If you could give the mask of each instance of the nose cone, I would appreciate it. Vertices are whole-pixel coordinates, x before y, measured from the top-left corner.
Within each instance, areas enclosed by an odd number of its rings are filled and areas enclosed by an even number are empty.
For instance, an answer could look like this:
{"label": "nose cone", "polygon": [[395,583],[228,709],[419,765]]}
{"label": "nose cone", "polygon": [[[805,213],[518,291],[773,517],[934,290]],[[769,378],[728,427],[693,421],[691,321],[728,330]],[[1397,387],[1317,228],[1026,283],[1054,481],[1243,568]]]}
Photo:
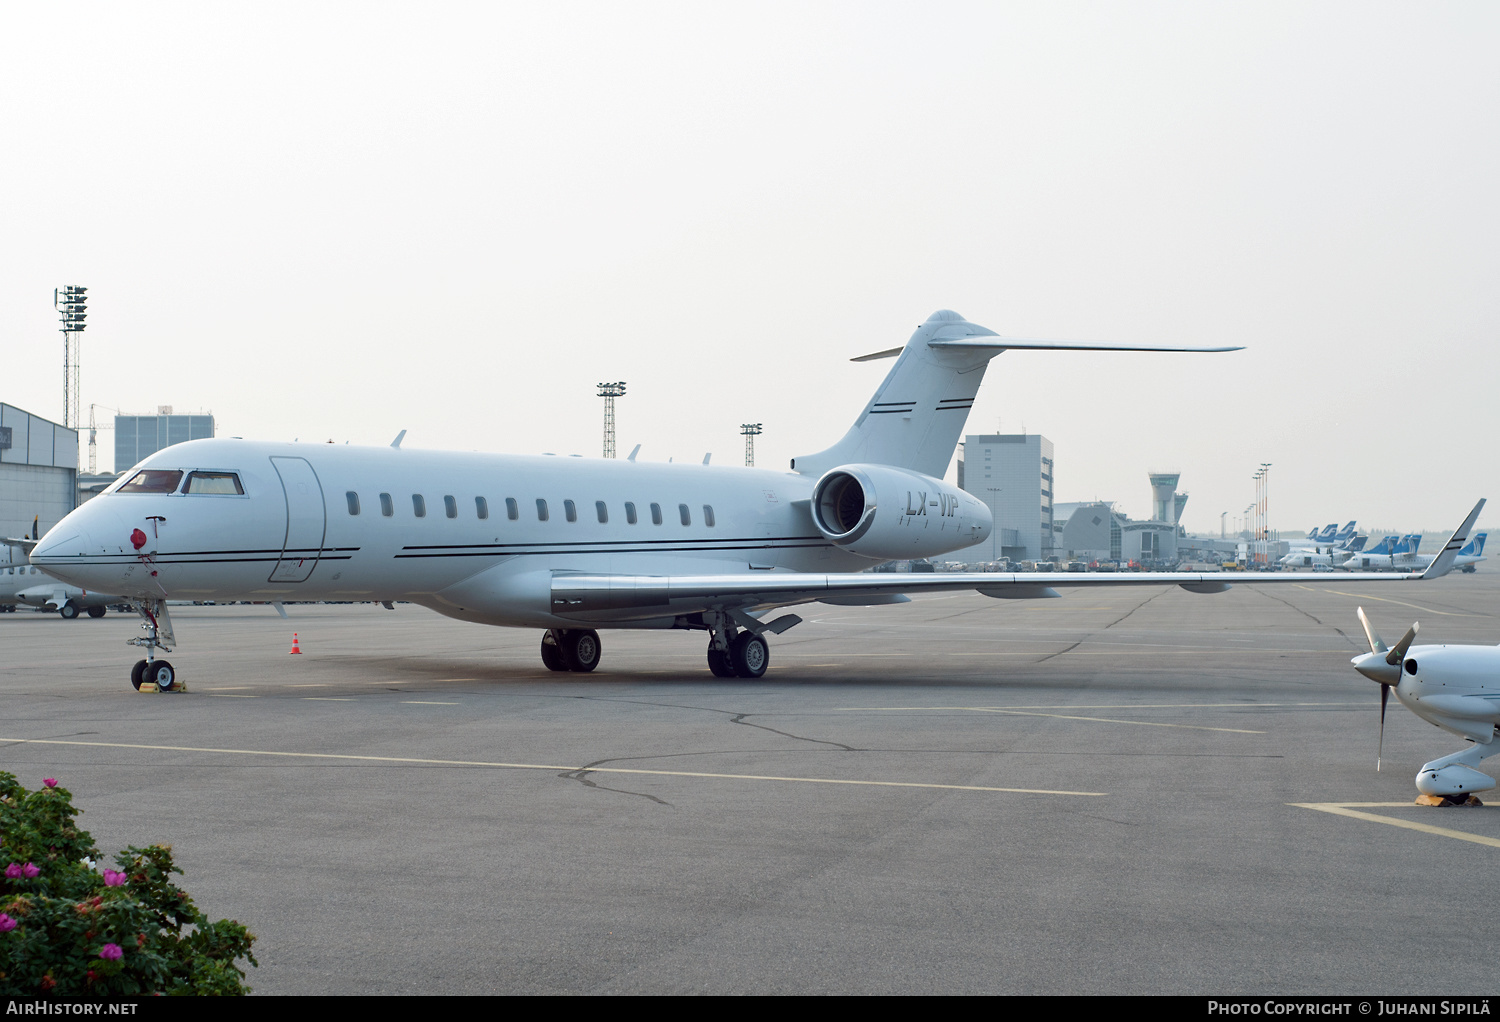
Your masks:
{"label": "nose cone", "polygon": [[1351,663],[1360,674],[1382,685],[1394,686],[1401,681],[1401,666],[1388,664],[1385,659],[1386,654],[1372,652],[1352,658]]}
{"label": "nose cone", "polygon": [[65,561],[88,552],[90,545],[88,537],[70,516],[47,532],[30,554],[31,563],[45,567],[55,561]]}
{"label": "nose cone", "polygon": [[30,562],[54,577],[84,588],[97,588],[98,560],[101,549],[93,543],[93,524],[99,520],[97,512],[89,513],[91,502],[72,512],[45,534],[29,556]]}

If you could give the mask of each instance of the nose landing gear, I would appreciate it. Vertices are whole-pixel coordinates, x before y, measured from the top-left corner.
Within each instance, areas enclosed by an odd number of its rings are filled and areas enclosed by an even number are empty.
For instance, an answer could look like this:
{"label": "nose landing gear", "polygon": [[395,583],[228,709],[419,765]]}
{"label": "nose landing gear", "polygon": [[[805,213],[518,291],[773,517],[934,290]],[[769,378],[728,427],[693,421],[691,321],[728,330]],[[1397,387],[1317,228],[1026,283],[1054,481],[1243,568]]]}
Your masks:
{"label": "nose landing gear", "polygon": [[155,651],[159,648],[168,653],[172,652],[170,644],[176,644],[165,601],[160,599],[141,600],[136,606],[144,621],[142,628],[146,635],[126,640],[127,644],[142,647],[146,650],[147,658],[136,663],[131,672],[131,684],[138,690],[144,685],[155,685],[157,692],[184,691],[186,687],[179,681],[174,668],[168,661],[155,659]]}

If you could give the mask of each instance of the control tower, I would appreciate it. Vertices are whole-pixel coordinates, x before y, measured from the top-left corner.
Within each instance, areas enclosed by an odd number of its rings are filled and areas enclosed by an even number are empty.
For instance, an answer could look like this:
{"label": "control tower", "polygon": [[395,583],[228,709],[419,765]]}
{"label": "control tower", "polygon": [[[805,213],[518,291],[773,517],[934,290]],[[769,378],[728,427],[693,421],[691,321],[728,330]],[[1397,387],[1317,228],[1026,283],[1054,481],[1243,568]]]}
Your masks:
{"label": "control tower", "polygon": [[1180,473],[1152,473],[1149,477],[1153,493],[1152,520],[1176,524],[1177,510],[1175,502],[1175,491],[1180,478]]}

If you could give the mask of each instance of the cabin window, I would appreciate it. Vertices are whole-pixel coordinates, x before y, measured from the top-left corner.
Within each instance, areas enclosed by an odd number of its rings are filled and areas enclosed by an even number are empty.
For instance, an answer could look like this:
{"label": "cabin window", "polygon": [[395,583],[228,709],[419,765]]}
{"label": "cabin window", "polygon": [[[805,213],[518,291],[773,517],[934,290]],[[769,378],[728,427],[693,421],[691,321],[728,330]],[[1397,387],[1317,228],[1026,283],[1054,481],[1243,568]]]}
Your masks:
{"label": "cabin window", "polygon": [[482,496],[475,496],[476,513],[479,520],[487,520],[488,516],[488,507],[486,498]]}
{"label": "cabin window", "polygon": [[184,474],[179,470],[143,470],[137,473],[116,492],[121,493],[174,493]]}
{"label": "cabin window", "polygon": [[545,499],[538,498],[536,501],[538,520],[544,522],[549,519],[548,505]]}
{"label": "cabin window", "polygon": [[412,500],[413,508],[415,517],[420,518],[425,517],[426,512],[424,496],[418,494],[412,494]]}
{"label": "cabin window", "polygon": [[514,521],[519,520],[519,509],[518,502],[513,498],[506,498],[505,502],[507,510],[507,516],[509,520]]}
{"label": "cabin window", "polygon": [[345,493],[348,506],[348,513],[352,516],[358,516],[360,513],[360,504],[358,494],[352,490]]}
{"label": "cabin window", "polygon": [[650,506],[652,525],[663,525],[663,519],[661,507],[658,503],[651,503]]}
{"label": "cabin window", "polygon": [[381,512],[384,517],[392,517],[394,513],[393,502],[391,494],[383,492],[379,494],[379,500],[381,508]]}
{"label": "cabin window", "polygon": [[457,519],[458,513],[456,499],[451,495],[445,495],[443,499],[444,503],[446,516],[450,519]]}
{"label": "cabin window", "polygon": [[196,471],[189,474],[184,491],[189,494],[243,495],[244,491],[237,474],[226,472],[208,472]]}
{"label": "cabin window", "polygon": [[715,527],[715,518],[714,511],[711,505],[704,504],[703,507],[704,522],[707,527]]}
{"label": "cabin window", "polygon": [[568,522],[572,523],[577,521],[577,516],[576,505],[574,501],[567,498],[564,502],[565,517]]}
{"label": "cabin window", "polygon": [[596,501],[596,512],[599,523],[604,524],[608,522],[608,512],[606,503],[603,501]]}
{"label": "cabin window", "polygon": [[679,514],[682,526],[691,526],[691,521],[690,510],[687,504],[679,504]]}
{"label": "cabin window", "polygon": [[627,523],[631,525],[637,524],[638,518],[636,508],[633,502],[626,502],[624,506],[625,510]]}

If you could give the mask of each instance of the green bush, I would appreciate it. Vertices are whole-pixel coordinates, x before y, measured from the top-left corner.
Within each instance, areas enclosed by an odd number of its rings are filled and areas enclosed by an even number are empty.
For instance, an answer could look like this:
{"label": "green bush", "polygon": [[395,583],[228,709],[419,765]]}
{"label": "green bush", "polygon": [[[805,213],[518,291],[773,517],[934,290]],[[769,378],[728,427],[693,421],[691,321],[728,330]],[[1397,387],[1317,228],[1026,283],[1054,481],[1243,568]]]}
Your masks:
{"label": "green bush", "polygon": [[209,921],[169,876],[182,871],[173,864],[170,846],[130,847],[114,857],[118,870],[103,869],[91,836],[77,826],[70,792],[49,778],[40,790],[28,791],[10,774],[0,770],[0,863],[6,864],[0,882],[0,995],[89,996],[174,994],[233,995],[249,993],[238,959],[258,965],[250,949],[255,939],[243,925],[231,920]]}

